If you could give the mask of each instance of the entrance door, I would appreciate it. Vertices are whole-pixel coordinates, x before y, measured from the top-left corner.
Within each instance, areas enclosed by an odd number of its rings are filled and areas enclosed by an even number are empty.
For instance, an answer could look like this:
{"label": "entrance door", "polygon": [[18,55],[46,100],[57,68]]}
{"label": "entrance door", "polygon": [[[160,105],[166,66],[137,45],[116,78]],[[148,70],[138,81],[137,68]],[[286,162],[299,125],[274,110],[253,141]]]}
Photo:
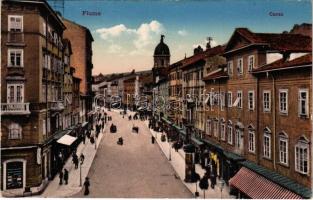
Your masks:
{"label": "entrance door", "polygon": [[23,176],[23,162],[19,161],[15,161],[17,162],[10,162],[6,164],[6,189],[14,189],[23,188],[23,181],[24,183]]}

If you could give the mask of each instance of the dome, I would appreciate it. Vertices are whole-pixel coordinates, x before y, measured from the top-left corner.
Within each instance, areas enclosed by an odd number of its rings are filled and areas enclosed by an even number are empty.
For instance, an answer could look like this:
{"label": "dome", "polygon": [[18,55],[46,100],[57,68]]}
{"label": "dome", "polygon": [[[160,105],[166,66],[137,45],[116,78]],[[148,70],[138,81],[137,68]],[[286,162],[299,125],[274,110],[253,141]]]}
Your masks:
{"label": "dome", "polygon": [[156,47],[154,51],[154,56],[170,56],[170,54],[169,47],[165,44],[163,40],[164,40],[164,35],[161,35],[161,39],[159,44]]}

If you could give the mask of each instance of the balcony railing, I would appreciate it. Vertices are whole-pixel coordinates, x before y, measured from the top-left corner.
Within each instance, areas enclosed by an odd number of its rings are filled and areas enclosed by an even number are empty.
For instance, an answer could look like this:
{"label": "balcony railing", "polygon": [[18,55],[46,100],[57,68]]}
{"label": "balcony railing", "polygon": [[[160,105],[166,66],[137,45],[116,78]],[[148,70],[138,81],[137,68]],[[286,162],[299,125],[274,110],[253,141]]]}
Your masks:
{"label": "balcony railing", "polygon": [[1,103],[1,115],[25,115],[30,114],[29,105],[29,103]]}
{"label": "balcony railing", "polygon": [[8,32],[8,41],[6,42],[10,43],[19,44],[23,44],[24,42],[24,33],[22,32],[16,32],[12,31],[14,32],[10,31],[12,32]]}

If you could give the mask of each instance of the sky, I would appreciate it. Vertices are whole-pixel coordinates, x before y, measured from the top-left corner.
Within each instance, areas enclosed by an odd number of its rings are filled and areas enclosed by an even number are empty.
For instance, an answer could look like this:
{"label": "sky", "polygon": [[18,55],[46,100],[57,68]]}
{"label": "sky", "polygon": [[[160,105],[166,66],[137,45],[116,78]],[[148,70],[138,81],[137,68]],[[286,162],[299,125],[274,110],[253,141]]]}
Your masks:
{"label": "sky", "polygon": [[[165,43],[169,46],[171,55],[170,62],[173,63],[184,58],[192,55],[195,47],[199,45],[205,47],[207,37],[213,37],[212,46],[226,44],[231,36],[235,28],[240,27],[246,27],[255,32],[277,32],[288,31],[292,28],[294,24],[311,23],[312,17],[312,9],[310,0],[65,0],[63,16],[90,29],[94,39],[93,46],[93,76],[100,73],[104,74],[126,72],[134,69],[137,71],[151,69],[153,66],[153,54],[155,46],[160,42],[160,35],[165,34]],[[97,13],[97,15],[88,15],[82,11],[87,11],[90,13]],[[272,13],[279,13],[278,16],[272,16]],[[53,6],[53,1],[47,1]]]}

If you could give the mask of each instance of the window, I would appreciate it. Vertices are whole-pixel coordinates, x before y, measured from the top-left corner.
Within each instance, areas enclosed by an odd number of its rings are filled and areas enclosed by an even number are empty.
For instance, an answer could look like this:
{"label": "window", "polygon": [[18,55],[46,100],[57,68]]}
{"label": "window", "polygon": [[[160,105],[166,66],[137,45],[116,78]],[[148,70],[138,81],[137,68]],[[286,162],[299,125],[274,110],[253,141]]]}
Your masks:
{"label": "window", "polygon": [[8,67],[23,67],[23,49],[8,49]]}
{"label": "window", "polygon": [[255,151],[255,134],[254,130],[250,130],[248,131],[249,137],[249,152],[250,152],[254,153]]}
{"label": "window", "polygon": [[254,66],[254,55],[252,55],[248,57],[248,71],[251,72],[253,70]]}
{"label": "window", "polygon": [[220,99],[221,105],[220,103],[221,107],[221,111],[223,111],[225,106],[225,94],[226,93],[222,92],[220,94]]}
{"label": "window", "polygon": [[229,76],[230,75],[234,74],[233,73],[233,61],[228,61],[227,66]]}
{"label": "window", "polygon": [[242,91],[237,91],[237,97],[236,101],[239,101],[238,102],[239,103],[236,102],[235,101],[235,105],[237,103],[237,107],[240,108],[242,108]]}
{"label": "window", "polygon": [[280,89],[279,92],[279,108],[281,113],[286,114],[288,113],[288,90],[284,89]]}
{"label": "window", "polygon": [[233,129],[231,121],[228,123],[228,142],[229,144],[233,144]]}
{"label": "window", "polygon": [[23,30],[23,16],[9,15],[8,18],[9,22],[8,20],[8,27],[9,31],[20,32],[24,31]]}
{"label": "window", "polygon": [[46,135],[46,120],[42,120],[42,124],[43,130],[42,131],[43,135]]}
{"label": "window", "polygon": [[302,116],[308,116],[308,97],[309,97],[308,93],[308,89],[300,89],[299,92],[299,103],[298,101],[299,109],[299,115]]}
{"label": "window", "polygon": [[43,22],[43,35],[46,36],[46,30],[47,26],[46,28],[46,24],[47,23]]}
{"label": "window", "polygon": [[213,127],[213,132],[215,137],[218,137],[218,129],[219,121],[218,120],[214,120]]}
{"label": "window", "polygon": [[270,91],[266,90],[264,90],[263,93],[263,111],[266,112],[270,112],[271,108],[271,98]]}
{"label": "window", "polygon": [[220,129],[221,136],[221,140],[225,141],[226,137],[225,136],[225,122],[222,122],[221,124],[221,128],[220,126],[221,130]]}
{"label": "window", "polygon": [[255,105],[254,101],[255,103],[254,96],[254,91],[249,91],[248,94],[248,109],[250,110],[254,110]]}
{"label": "window", "polygon": [[207,122],[206,126],[207,124],[206,129],[206,133],[209,135],[211,135],[211,120],[207,120]]}
{"label": "window", "polygon": [[227,95],[227,101],[228,107],[232,107],[232,92],[228,92]]}
{"label": "window", "polygon": [[242,135],[243,137],[242,130],[238,128],[237,128],[235,130],[235,146],[240,149],[244,148],[243,147],[243,142]]}
{"label": "window", "polygon": [[22,139],[22,129],[20,125],[16,123],[11,123],[9,126],[9,133],[8,138],[11,139]]}
{"label": "window", "polygon": [[309,142],[306,138],[302,137],[301,138],[295,146],[295,170],[300,173],[304,174],[308,174],[309,166]]}
{"label": "window", "polygon": [[288,163],[288,139],[287,134],[283,133],[280,133],[279,136],[279,159],[280,163],[287,165]]}
{"label": "window", "polygon": [[240,58],[237,60],[237,71],[238,75],[242,75],[243,73],[243,60],[244,59]]}
{"label": "window", "polygon": [[23,103],[24,99],[24,85],[22,84],[7,84],[7,103]]}
{"label": "window", "polygon": [[270,159],[271,157],[271,137],[270,133],[271,133],[267,127],[264,131],[263,142],[263,156],[266,158]]}

